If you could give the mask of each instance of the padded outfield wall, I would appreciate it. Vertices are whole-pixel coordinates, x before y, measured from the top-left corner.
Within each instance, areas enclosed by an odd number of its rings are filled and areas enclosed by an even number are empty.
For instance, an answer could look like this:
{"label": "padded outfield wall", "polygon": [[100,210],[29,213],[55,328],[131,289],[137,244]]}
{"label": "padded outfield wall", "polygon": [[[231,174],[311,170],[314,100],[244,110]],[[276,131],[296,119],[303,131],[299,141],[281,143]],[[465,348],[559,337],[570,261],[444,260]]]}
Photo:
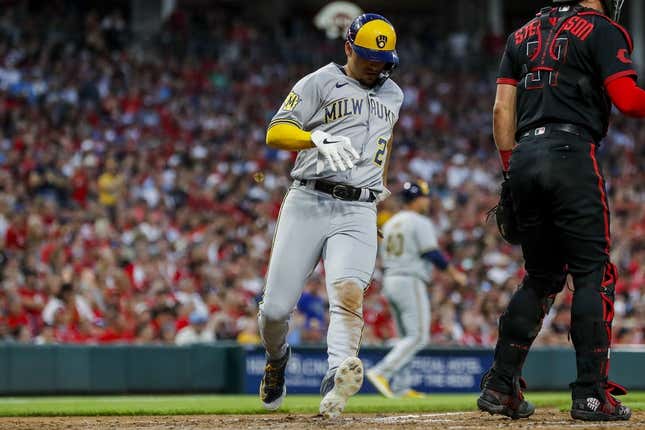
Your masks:
{"label": "padded outfield wall", "polygon": [[[0,344],[0,395],[13,395],[141,393],[256,393],[264,362],[263,352],[258,348],[245,348],[235,344],[212,344],[182,347],[114,345],[109,346],[47,345],[43,346]],[[410,365],[393,379],[393,386],[402,388],[411,386],[426,392],[477,392],[482,374],[492,363],[492,350],[485,348],[430,348],[421,352]],[[572,349],[558,348],[537,348],[529,353],[524,372],[530,390],[567,390],[575,375],[575,355]],[[289,393],[318,393],[319,383],[326,370],[326,355],[323,348],[294,348],[287,374]],[[645,390],[645,374],[641,371],[645,360],[645,348],[625,349],[612,351],[610,378],[632,389]],[[380,348],[363,348],[359,354],[368,368],[383,356],[387,350]],[[375,392],[369,383],[365,383],[362,392],[366,393]]]}

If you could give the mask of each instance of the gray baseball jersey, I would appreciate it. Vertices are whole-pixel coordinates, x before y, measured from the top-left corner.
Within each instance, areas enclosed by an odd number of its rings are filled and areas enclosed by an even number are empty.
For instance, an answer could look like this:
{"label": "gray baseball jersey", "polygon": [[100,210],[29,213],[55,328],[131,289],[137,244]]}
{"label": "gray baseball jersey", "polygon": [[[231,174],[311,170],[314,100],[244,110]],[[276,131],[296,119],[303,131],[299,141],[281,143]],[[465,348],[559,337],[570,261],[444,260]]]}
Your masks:
{"label": "gray baseball jersey", "polygon": [[381,243],[381,253],[386,276],[414,276],[426,282],[431,278],[432,265],[420,257],[423,253],[437,249],[438,244],[434,226],[431,220],[427,217],[412,211],[405,210],[396,214],[384,224],[383,229],[384,238]]}
{"label": "gray baseball jersey", "polygon": [[300,151],[291,174],[292,178],[301,180],[322,179],[363,188],[369,188],[378,192],[383,191],[383,170],[386,158],[387,144],[391,137],[403,99],[403,91],[390,78],[380,87],[372,89],[365,88],[359,82],[345,74],[344,67],[331,63],[302,78],[293,88],[272,120],[270,124],[287,123],[293,124],[306,131],[322,130],[333,135],[341,135],[349,138],[360,157],[353,168],[343,172],[333,172],[327,163],[317,163],[325,160],[316,148]]}
{"label": "gray baseball jersey", "polygon": [[342,67],[332,63],[301,79],[294,87],[271,122],[270,126],[281,123],[293,124],[306,131],[321,130],[331,134],[348,137],[360,156],[353,168],[343,172],[333,172],[315,148],[300,151],[291,175],[295,179],[311,181],[306,184],[295,181],[283,202],[274,238],[263,298],[258,318],[261,337],[269,358],[274,359],[282,357],[286,351],[287,321],[301,294],[306,280],[322,256],[324,262],[326,283],[330,307],[330,318],[327,339],[330,370],[334,369],[347,357],[356,356],[359,347],[363,325],[362,312],[362,300],[351,299],[352,287],[366,288],[371,278],[377,254],[376,202],[343,201],[311,188],[312,179],[322,179],[380,192],[384,190],[383,179],[389,141],[403,100],[402,90],[389,78],[381,87],[368,89],[346,75]]}

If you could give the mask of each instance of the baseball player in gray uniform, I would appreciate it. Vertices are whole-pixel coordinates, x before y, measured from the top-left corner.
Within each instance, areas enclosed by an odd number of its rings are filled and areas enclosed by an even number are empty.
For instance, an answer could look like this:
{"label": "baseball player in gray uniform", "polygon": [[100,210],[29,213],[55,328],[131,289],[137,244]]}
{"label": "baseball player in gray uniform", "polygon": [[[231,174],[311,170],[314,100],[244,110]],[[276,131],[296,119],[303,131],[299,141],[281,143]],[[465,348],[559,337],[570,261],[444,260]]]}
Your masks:
{"label": "baseball player in gray uniform", "polygon": [[348,29],[345,47],[347,62],[344,66],[331,63],[306,76],[297,82],[272,120],[267,131],[267,144],[272,147],[299,151],[291,176],[294,181],[283,201],[276,228],[263,297],[258,317],[261,337],[266,350],[267,363],[260,387],[260,397],[265,409],[274,410],[281,405],[286,394],[285,371],[290,351],[285,339],[288,331],[288,320],[304,288],[305,281],[322,257],[325,270],[330,316],[327,339],[329,369],[321,384],[320,414],[333,418],[343,411],[348,398],[359,390],[363,381],[363,365],[357,356],[363,327],[362,309],[363,293],[370,281],[374,269],[377,249],[376,204],[390,194],[384,184],[393,131],[403,99],[403,91],[388,77],[398,63],[395,29],[385,18],[376,14],[364,14],[355,19]]}
{"label": "baseball player in gray uniform", "polygon": [[[429,343],[430,315],[430,304],[427,291],[427,287],[432,275],[432,264],[440,270],[446,270],[453,280],[462,286],[466,285],[467,276],[448,263],[438,248],[437,236],[432,222],[425,214],[429,211],[430,202],[428,185],[422,181],[405,183],[401,194],[405,208],[388,220],[383,227],[384,238],[381,244],[381,255],[384,268],[383,293],[390,304],[400,336],[399,340],[387,355],[366,373],[367,377],[379,392],[389,398],[396,397],[390,387],[389,381],[391,377],[410,362],[416,353]],[[407,397],[423,397],[421,393],[409,389],[402,394]]]}

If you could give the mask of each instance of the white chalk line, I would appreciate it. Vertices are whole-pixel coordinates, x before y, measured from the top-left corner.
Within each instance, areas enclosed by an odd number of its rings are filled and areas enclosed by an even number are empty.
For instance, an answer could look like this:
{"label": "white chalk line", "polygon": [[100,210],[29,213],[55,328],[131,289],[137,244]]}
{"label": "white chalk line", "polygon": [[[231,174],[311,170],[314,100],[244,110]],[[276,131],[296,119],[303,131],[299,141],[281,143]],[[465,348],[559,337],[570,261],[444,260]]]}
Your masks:
{"label": "white chalk line", "polygon": [[457,421],[458,420],[446,418],[455,416],[464,417],[464,415],[471,415],[475,412],[447,412],[445,413],[417,414],[405,415],[397,415],[385,417],[361,417],[361,421],[375,423],[403,423],[413,421],[422,421],[432,423],[439,423],[441,422],[448,423]]}

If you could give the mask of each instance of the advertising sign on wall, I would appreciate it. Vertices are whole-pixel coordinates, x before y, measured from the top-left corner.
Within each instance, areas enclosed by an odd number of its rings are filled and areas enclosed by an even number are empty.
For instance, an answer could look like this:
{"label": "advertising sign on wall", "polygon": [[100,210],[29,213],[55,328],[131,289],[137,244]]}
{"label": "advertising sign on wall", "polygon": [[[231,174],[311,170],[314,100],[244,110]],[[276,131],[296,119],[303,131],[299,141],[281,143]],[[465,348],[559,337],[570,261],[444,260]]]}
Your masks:
{"label": "advertising sign on wall", "polygon": [[[482,374],[492,365],[492,350],[476,350],[427,349],[419,353],[407,367],[393,377],[391,381],[392,389],[396,392],[411,388],[425,393],[475,392],[479,391],[479,384]],[[319,392],[320,383],[327,370],[327,356],[325,350],[309,348],[294,348],[287,368],[286,381],[289,393],[315,394]],[[257,393],[259,385],[264,369],[265,359],[263,349],[248,350],[246,357],[245,392],[251,394]],[[367,370],[381,359],[387,351],[379,349],[362,349],[359,356]],[[377,393],[367,380],[361,389],[361,393]]]}

